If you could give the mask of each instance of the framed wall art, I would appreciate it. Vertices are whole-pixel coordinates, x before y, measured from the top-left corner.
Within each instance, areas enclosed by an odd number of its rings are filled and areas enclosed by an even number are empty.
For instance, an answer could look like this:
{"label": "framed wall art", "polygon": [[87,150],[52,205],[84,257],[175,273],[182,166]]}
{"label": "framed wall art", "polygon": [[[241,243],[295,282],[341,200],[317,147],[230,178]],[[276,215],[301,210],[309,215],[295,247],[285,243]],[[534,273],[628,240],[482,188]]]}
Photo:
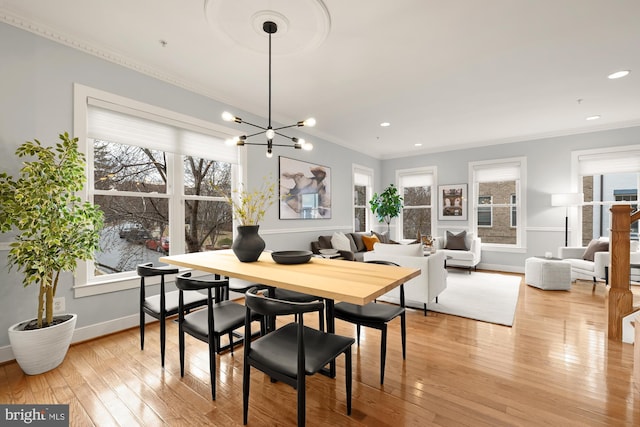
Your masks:
{"label": "framed wall art", "polygon": [[314,164],[281,156],[279,156],[279,180],[280,184],[279,195],[279,219],[331,219],[331,172],[329,167]]}
{"label": "framed wall art", "polygon": [[467,184],[457,184],[453,185],[445,185],[439,186],[439,199],[438,220],[467,220]]}

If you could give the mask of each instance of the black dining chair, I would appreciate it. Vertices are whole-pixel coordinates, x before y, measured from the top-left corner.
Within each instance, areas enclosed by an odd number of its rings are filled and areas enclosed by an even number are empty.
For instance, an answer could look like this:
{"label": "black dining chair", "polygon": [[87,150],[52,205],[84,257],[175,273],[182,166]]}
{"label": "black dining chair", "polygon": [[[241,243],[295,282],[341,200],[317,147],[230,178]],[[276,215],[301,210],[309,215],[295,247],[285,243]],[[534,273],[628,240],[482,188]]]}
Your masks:
{"label": "black dining chair", "polygon": [[[177,315],[179,310],[179,291],[165,292],[165,276],[179,273],[178,268],[167,266],[158,266],[154,267],[152,262],[137,265],[137,273],[140,278],[139,319],[141,350],[144,350],[145,332],[145,313],[160,321],[161,364],[164,368],[165,356],[166,326],[166,318]],[[198,292],[190,292],[184,294],[184,310],[189,311],[207,304],[207,296]],[[160,291],[158,295],[146,296],[146,289],[145,278],[160,276]]]}
{"label": "black dining chair", "polygon": [[[179,305],[180,309],[178,318],[179,334],[180,369],[181,377],[184,377],[185,339],[185,333],[208,344],[209,348],[209,363],[212,400],[216,398],[216,356],[220,351],[220,336],[228,335],[230,351],[233,355],[233,348],[244,340],[233,340],[233,331],[243,326],[245,322],[245,307],[241,304],[227,300],[221,300],[221,297],[229,283],[228,278],[215,275],[213,279],[192,278],[190,273],[183,273],[176,278],[176,284],[179,294]],[[183,310],[184,306],[184,296],[188,291],[207,290],[207,309],[185,314]],[[261,330],[264,331],[263,317],[257,314],[247,318],[247,327],[250,332],[252,321],[261,321]]]}
{"label": "black dining chair", "polygon": [[244,349],[243,378],[243,421],[246,426],[248,419],[248,409],[250,385],[250,371],[253,367],[269,375],[272,380],[281,381],[297,389],[297,410],[298,426],[305,426],[306,404],[306,376],[315,374],[341,354],[345,354],[345,373],[347,414],[351,415],[352,373],[352,362],[351,349],[354,339],[322,331],[304,326],[303,314],[322,310],[324,304],[320,302],[297,303],[270,298],[259,294],[255,287],[246,292],[245,301],[246,309],[245,336],[251,334],[247,324],[255,313],[265,316],[297,315],[297,322],[290,323],[252,341],[246,341]]}
{"label": "black dining chair", "polygon": [[[377,329],[381,331],[380,377],[380,384],[384,383],[385,364],[386,358],[387,326],[389,322],[399,316],[401,321],[401,328],[402,350],[403,359],[406,359],[406,322],[404,288],[404,284],[400,284],[400,306],[388,304],[369,303],[363,306],[344,302],[336,303],[334,307],[334,317],[356,325],[357,343],[359,347],[360,341],[360,334],[361,326]],[[389,261],[366,261],[369,263],[397,266],[399,265]]]}

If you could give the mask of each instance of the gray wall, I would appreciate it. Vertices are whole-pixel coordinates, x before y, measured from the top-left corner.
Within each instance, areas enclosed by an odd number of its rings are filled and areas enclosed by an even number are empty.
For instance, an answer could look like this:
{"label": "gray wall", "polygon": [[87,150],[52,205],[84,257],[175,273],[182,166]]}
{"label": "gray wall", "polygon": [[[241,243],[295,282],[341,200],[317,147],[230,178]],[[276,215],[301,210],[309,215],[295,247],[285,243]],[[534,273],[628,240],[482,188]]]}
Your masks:
{"label": "gray wall", "polygon": [[[440,184],[468,183],[468,162],[526,155],[528,162],[527,214],[528,246],[525,253],[483,253],[483,265],[514,271],[521,271],[526,257],[555,249],[563,243],[564,209],[550,207],[550,193],[569,191],[570,173],[570,154],[572,150],[640,143],[640,127],[509,144],[381,161],[332,143],[308,136],[314,143],[314,150],[310,153],[281,149],[269,161],[261,148],[248,147],[248,186],[258,186],[266,175],[278,176],[278,154],[330,167],[332,176],[332,218],[324,220],[278,220],[278,206],[271,208],[260,228],[269,249],[308,249],[310,241],[333,230],[349,230],[352,225],[352,204],[351,169],[353,163],[372,168],[375,174],[375,191],[379,191],[389,183],[395,182],[395,170],[436,165]],[[208,98],[151,78],[126,68],[64,46],[0,22],[0,56],[2,60],[0,90],[0,169],[14,175],[20,167],[13,154],[17,146],[36,137],[45,143],[55,143],[60,132],[73,130],[73,84],[78,83],[202,119],[223,124],[219,118],[222,110],[230,109],[252,121],[265,120]],[[78,328],[101,324],[137,314],[137,289],[75,299],[71,289],[72,275],[66,274],[58,291],[66,300],[67,311],[78,313]],[[7,252],[0,247],[0,362],[8,344],[7,328],[14,323],[35,316],[36,287],[22,288],[20,274],[8,271],[6,259]],[[0,245],[10,242],[11,235],[1,235]]]}

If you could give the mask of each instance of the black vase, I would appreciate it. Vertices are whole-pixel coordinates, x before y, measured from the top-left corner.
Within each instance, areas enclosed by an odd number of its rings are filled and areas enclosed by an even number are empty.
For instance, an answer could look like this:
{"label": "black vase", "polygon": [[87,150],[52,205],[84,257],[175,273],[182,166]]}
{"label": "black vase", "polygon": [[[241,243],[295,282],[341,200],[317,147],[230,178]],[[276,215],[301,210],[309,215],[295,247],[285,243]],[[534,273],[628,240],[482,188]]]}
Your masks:
{"label": "black vase", "polygon": [[238,234],[232,245],[232,249],[238,259],[242,262],[254,262],[258,260],[266,245],[263,239],[258,234],[259,225],[246,225],[237,227]]}

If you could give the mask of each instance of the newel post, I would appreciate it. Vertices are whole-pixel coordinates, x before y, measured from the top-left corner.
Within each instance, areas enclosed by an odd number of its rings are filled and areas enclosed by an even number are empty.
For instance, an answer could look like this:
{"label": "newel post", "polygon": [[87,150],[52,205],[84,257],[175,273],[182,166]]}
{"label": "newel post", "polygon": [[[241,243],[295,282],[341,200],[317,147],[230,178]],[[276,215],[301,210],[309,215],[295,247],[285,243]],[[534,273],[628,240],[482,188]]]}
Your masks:
{"label": "newel post", "polygon": [[612,219],[610,246],[610,286],[608,293],[607,315],[608,319],[608,338],[620,341],[622,340],[622,318],[631,312],[633,308],[633,295],[630,289],[630,239],[631,205],[615,205],[610,208]]}

